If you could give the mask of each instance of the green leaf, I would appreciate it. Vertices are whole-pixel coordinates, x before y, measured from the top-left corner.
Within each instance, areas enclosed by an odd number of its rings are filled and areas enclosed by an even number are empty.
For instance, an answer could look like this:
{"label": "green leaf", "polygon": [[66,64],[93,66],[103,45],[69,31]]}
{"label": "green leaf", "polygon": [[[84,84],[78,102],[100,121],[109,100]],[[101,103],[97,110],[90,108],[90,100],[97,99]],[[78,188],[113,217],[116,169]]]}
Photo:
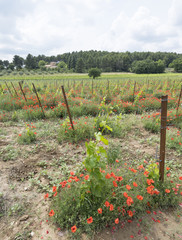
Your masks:
{"label": "green leaf", "polygon": [[108,140],[102,136],[100,137],[100,141],[101,141],[106,145],[108,145]]}

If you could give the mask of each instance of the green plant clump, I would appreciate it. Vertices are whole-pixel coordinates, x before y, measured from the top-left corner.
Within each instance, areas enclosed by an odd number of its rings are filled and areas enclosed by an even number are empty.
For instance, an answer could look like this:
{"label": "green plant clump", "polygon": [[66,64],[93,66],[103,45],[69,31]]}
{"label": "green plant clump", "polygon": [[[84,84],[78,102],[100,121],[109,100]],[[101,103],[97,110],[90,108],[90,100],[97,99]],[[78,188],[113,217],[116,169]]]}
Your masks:
{"label": "green plant clump", "polygon": [[[116,226],[120,222],[139,217],[145,213],[157,208],[168,208],[176,205],[180,202],[182,197],[180,181],[182,177],[176,177],[172,180],[165,176],[164,182],[159,181],[159,176],[158,165],[155,163],[149,163],[146,161],[142,164],[138,166],[134,165],[129,166],[125,163],[118,160],[112,165],[108,167],[108,156],[105,145],[108,145],[108,140],[104,138],[101,132],[95,134],[96,140],[86,143],[87,154],[84,163],[84,170],[78,173],[70,172],[70,176],[60,183],[59,186],[53,186],[53,190],[54,196],[49,216],[53,216],[53,220],[60,227],[69,231],[72,239],[80,236],[83,232],[89,235],[108,226]],[[49,197],[46,193],[45,198]]]}
{"label": "green plant clump", "polygon": [[18,137],[18,143],[21,144],[29,144],[36,141],[36,136],[37,132],[34,130],[36,127],[32,125],[27,124],[26,127],[26,128],[24,132],[19,134]]}

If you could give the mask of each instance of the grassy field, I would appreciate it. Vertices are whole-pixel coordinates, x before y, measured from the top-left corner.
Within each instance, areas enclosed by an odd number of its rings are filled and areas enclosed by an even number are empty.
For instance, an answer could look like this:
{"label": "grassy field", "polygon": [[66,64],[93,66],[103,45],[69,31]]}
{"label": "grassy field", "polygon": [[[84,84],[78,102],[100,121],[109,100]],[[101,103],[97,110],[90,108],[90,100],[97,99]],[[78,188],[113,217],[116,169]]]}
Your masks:
{"label": "grassy field", "polygon": [[[180,239],[182,235],[182,129],[182,107],[180,102],[178,113],[176,111],[182,82],[180,74],[140,75],[119,73],[117,74],[102,74],[101,78],[92,81],[86,74],[55,75],[1,76],[0,101],[0,217],[0,239],[6,240],[48,239],[61,240],[74,239],[144,239]],[[166,148],[165,178],[164,185],[159,181],[159,177],[160,119],[161,95],[168,95],[168,110]],[[74,131],[69,120],[61,88],[62,84],[64,86],[73,121]],[[41,109],[31,82],[34,83],[43,108],[44,114]],[[20,90],[18,82],[24,80],[22,86],[27,102]],[[4,81],[10,86],[11,94]],[[15,93],[11,81],[16,89]]]}

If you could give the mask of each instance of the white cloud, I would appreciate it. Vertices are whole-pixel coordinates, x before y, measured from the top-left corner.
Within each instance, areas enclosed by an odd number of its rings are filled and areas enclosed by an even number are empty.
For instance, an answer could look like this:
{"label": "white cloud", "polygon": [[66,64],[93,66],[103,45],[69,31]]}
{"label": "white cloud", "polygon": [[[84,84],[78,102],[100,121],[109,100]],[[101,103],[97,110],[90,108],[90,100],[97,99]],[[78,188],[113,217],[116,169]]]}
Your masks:
{"label": "white cloud", "polygon": [[[171,1],[143,0],[137,1],[129,0],[127,3],[121,0],[117,0],[113,1],[109,0],[23,0],[8,0],[4,1],[0,0],[0,23],[0,59],[12,58],[15,53],[24,57],[29,53],[36,55],[40,54],[49,55],[55,55],[69,51],[90,50],[90,49],[116,51],[175,51],[179,52],[182,48],[182,0],[176,0]],[[154,10],[157,5],[157,11]],[[163,11],[165,6],[165,15]]]}
{"label": "white cloud", "polygon": [[[147,8],[142,6],[138,8],[132,17],[130,17],[123,12],[120,13],[113,22],[111,27],[108,32],[101,37],[100,40],[104,39],[104,48],[107,48],[109,50],[128,51],[181,51],[182,47],[182,33],[181,28],[176,26],[177,22],[180,25],[179,19],[182,19],[181,15],[177,17],[178,21],[176,20],[174,25],[174,17],[172,16],[177,16],[178,8],[175,4],[178,0],[173,1],[173,11],[169,10],[169,20],[161,20],[159,16],[154,16],[152,11]],[[178,7],[181,7],[182,6],[181,2]]]}

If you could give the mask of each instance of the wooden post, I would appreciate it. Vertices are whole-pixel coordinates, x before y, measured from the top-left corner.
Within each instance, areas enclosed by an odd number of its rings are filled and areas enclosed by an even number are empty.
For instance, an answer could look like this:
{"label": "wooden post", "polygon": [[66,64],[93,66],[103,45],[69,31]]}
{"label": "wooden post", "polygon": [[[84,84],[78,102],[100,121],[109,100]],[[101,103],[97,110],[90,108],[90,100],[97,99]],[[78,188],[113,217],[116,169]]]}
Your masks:
{"label": "wooden post", "polygon": [[23,95],[26,102],[27,102],[27,100],[25,94],[23,90],[20,82],[19,83],[20,89]]}
{"label": "wooden post", "polygon": [[181,89],[178,101],[176,111],[176,119],[177,117],[178,111],[180,103],[180,102],[182,95],[182,86],[181,84]]}
{"label": "wooden post", "polygon": [[11,83],[11,84],[15,92],[15,93],[17,96],[18,98],[18,94],[12,82]]}
{"label": "wooden post", "polygon": [[136,85],[136,81],[135,81],[134,86],[133,97],[133,101],[134,103],[134,98]]}
{"label": "wooden post", "polygon": [[12,95],[10,96],[13,96],[11,91],[7,83],[5,82],[6,85],[10,94]]}
{"label": "wooden post", "polygon": [[0,88],[1,88],[3,95],[4,93],[4,91],[0,83]]}
{"label": "wooden post", "polygon": [[35,87],[34,83],[32,83],[34,91],[35,91],[39,104],[39,107],[41,107],[44,117],[45,117],[45,114],[41,103],[37,92]]}
{"label": "wooden post", "polygon": [[164,96],[162,96],[161,103],[161,121],[160,138],[160,150],[159,167],[159,180],[164,181],[164,177],[165,159],[165,152],[166,138],[166,134],[167,116],[167,109],[168,95]]}
{"label": "wooden post", "polygon": [[64,89],[64,86],[61,86],[64,98],[67,109],[67,110],[69,117],[72,129],[74,130],[74,128],[71,115],[68,104],[66,96]]}

